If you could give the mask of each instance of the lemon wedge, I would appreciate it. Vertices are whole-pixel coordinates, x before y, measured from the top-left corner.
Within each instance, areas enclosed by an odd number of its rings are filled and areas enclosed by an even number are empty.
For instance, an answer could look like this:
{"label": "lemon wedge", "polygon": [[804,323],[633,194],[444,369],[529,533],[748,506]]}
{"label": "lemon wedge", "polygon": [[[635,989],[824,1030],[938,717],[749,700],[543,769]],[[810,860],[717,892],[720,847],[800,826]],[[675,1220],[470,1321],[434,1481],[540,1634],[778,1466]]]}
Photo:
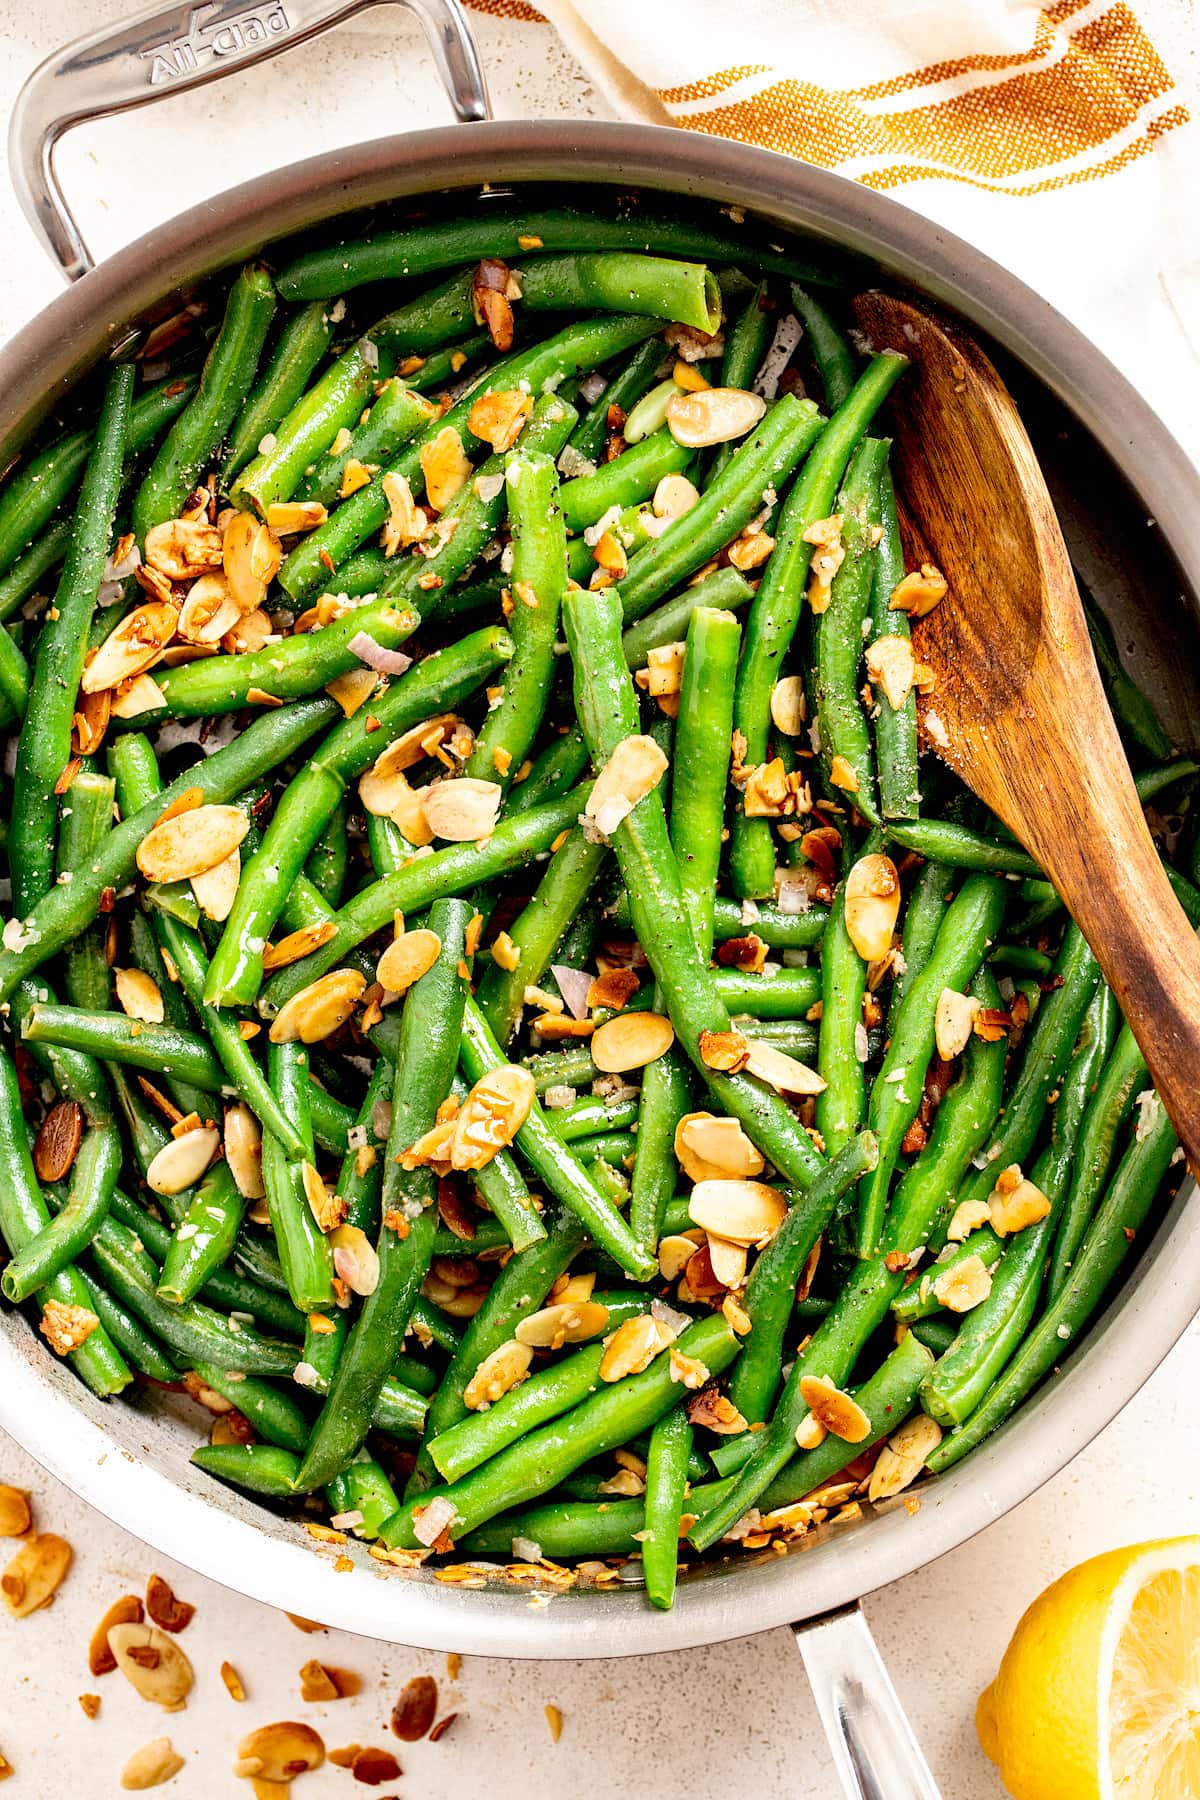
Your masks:
{"label": "lemon wedge", "polygon": [[979,1740],[1015,1800],[1195,1800],[1200,1794],[1200,1537],[1184,1537],[1122,1548],[1088,1560],[1055,1581],[1023,1614],[994,1681],[981,1697],[975,1714]]}

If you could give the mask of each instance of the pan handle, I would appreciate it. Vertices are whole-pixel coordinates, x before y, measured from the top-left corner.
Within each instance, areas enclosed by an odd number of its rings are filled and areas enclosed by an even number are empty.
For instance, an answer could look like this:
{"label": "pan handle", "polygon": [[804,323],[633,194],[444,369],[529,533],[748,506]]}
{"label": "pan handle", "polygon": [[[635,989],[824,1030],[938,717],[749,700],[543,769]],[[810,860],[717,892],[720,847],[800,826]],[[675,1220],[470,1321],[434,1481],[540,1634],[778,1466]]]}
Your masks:
{"label": "pan handle", "polygon": [[805,1667],[846,1800],[940,1800],[939,1791],[905,1715],[860,1607],[855,1605],[791,1626]]}
{"label": "pan handle", "polygon": [[[76,280],[95,265],[60,186],[54,166],[55,145],[64,132],[82,121],[135,108],[246,68],[307,40],[380,0],[202,0],[156,9],[81,38],[45,60],[26,80],[12,109],[8,138],[9,168],[18,199],[35,233],[69,280]],[[460,122],[490,118],[486,82],[458,0],[400,0],[421,21],[450,102]]]}

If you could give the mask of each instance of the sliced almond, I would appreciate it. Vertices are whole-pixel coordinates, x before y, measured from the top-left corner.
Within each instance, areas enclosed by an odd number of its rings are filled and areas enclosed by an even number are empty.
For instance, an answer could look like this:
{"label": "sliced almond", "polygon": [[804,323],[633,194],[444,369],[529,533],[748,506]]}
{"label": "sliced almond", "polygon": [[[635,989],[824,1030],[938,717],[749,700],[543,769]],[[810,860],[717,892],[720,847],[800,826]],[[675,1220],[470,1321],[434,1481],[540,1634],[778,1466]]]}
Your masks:
{"label": "sliced almond", "polygon": [[845,886],[844,911],[846,930],[855,949],[864,962],[873,963],[883,958],[890,950],[901,901],[900,881],[895,866],[890,857],[882,854],[872,854],[859,858],[850,871]]}
{"label": "sliced almond", "polygon": [[265,1190],[261,1166],[262,1134],[258,1120],[244,1102],[237,1102],[226,1110],[224,1117],[224,1143],[226,1159],[238,1191],[247,1201],[264,1198]]}
{"label": "sliced almond", "polygon": [[801,1421],[795,1431],[794,1436],[797,1447],[803,1451],[817,1448],[824,1440],[828,1434],[826,1428],[813,1413],[809,1412]]}
{"label": "sliced almond", "polygon": [[335,1228],[329,1235],[335,1272],[346,1284],[352,1293],[364,1297],[373,1293],[378,1286],[380,1269],[379,1258],[373,1245],[362,1228],[344,1223]]}
{"label": "sliced almond", "polygon": [[992,1284],[991,1272],[978,1255],[971,1255],[944,1270],[932,1281],[932,1292],[935,1298],[950,1311],[961,1313],[971,1310],[985,1300],[990,1293]]}
{"label": "sliced almond", "polygon": [[193,645],[217,645],[226,634],[237,626],[242,615],[222,574],[209,574],[195,582],[189,590],[179,616],[178,634]]}
{"label": "sliced almond", "polygon": [[107,1632],[118,1624],[141,1623],[144,1617],[142,1601],[137,1595],[127,1594],[115,1601],[107,1610],[91,1635],[88,1652],[89,1673],[97,1677],[111,1672],[117,1668],[116,1659],[109,1645]]}
{"label": "sliced almond", "polygon": [[672,473],[661,478],[655,489],[652,502],[652,510],[657,518],[669,521],[682,516],[699,503],[700,492],[688,477],[680,473]]}
{"label": "sliced almond", "polygon": [[248,614],[262,607],[268,588],[282,562],[282,548],[278,539],[270,528],[247,512],[234,512],[227,522],[223,543],[223,569],[231,597],[241,614]]}
{"label": "sliced almond", "polygon": [[941,990],[935,1009],[935,1039],[939,1056],[950,1061],[962,1053],[971,1037],[975,1019],[980,1009],[980,1002],[974,997],[946,987]]}
{"label": "sliced almond", "polygon": [[353,717],[375,692],[379,678],[376,672],[367,666],[350,670],[326,683],[325,692],[339,704],[346,718]]}
{"label": "sliced almond", "polygon": [[491,835],[495,828],[504,791],[499,784],[470,777],[459,777],[435,783],[422,791],[422,808],[426,824],[433,837],[452,842],[476,842]]}
{"label": "sliced almond", "polygon": [[0,1483],[0,1537],[23,1537],[29,1530],[32,1523],[32,1513],[28,1493],[10,1484]]}
{"label": "sliced almond", "polygon": [[72,751],[82,757],[95,755],[103,742],[110,721],[113,695],[111,689],[103,689],[96,693],[87,693],[81,687],[72,726]]}
{"label": "sliced almond", "polygon": [[499,1346],[478,1365],[464,1391],[464,1403],[471,1411],[491,1405],[525,1378],[531,1365],[533,1352],[532,1346],[512,1338]]}
{"label": "sliced almond", "polygon": [[437,1709],[437,1683],[430,1675],[420,1675],[410,1679],[400,1691],[392,1711],[390,1724],[393,1734],[402,1741],[412,1743],[420,1741],[433,1727]]}
{"label": "sliced almond", "polygon": [[701,1032],[698,1041],[698,1048],[701,1060],[706,1067],[728,1073],[737,1073],[747,1066],[750,1052],[749,1040],[737,1029],[716,1032],[707,1030]]}
{"label": "sliced almond", "polygon": [[238,1760],[234,1765],[234,1774],[285,1786],[300,1774],[319,1768],[325,1760],[324,1741],[310,1725],[293,1721],[280,1721],[260,1727],[243,1738],[238,1746]]}
{"label": "sliced almond", "polygon": [[736,1180],[757,1176],[764,1169],[764,1160],[736,1119],[716,1116],[704,1111],[686,1114],[679,1122],[674,1137],[674,1153],[685,1173],[692,1182]]}
{"label": "sliced almond", "polygon": [[173,582],[191,581],[211,570],[220,568],[222,560],[222,542],[220,532],[205,519],[188,520],[180,518],[155,525],[147,531],[145,541],[145,561],[148,566],[158,571]]}
{"label": "sliced almond", "polygon": [[868,1487],[868,1499],[874,1503],[894,1496],[908,1487],[921,1473],[929,1456],[942,1440],[942,1428],[924,1412],[917,1412],[887,1439],[873,1467]]}
{"label": "sliced almond", "polygon": [[679,1235],[666,1235],[659,1240],[657,1251],[660,1275],[667,1281],[674,1281],[681,1275],[696,1252],[699,1233],[695,1236]]}
{"label": "sliced almond", "polygon": [[1052,1210],[1051,1201],[1034,1183],[1023,1177],[1014,1185],[1003,1191],[998,1184],[990,1199],[989,1214],[992,1227],[998,1236],[1011,1235],[1045,1218]]}
{"label": "sliced almond", "polygon": [[315,1221],[322,1232],[328,1234],[338,1229],[346,1219],[347,1203],[329,1189],[312,1163],[306,1160],[301,1162],[301,1180],[307,1203]]}
{"label": "sliced almond", "polygon": [[393,940],[381,956],[376,969],[376,978],[385,989],[394,994],[403,994],[435,964],[441,952],[441,940],[433,930],[422,928],[411,932],[404,932]]}
{"label": "sliced almond", "polygon": [[443,512],[472,474],[472,465],[466,455],[460,435],[453,426],[445,426],[431,441],[421,443],[419,457],[430,505],[438,512]]}
{"label": "sliced almond", "polygon": [[609,1310],[599,1302],[588,1301],[568,1302],[545,1307],[519,1321],[514,1330],[514,1337],[518,1343],[534,1348],[557,1349],[564,1344],[586,1341],[604,1331],[609,1321]]}
{"label": "sliced almond", "polygon": [[176,1752],[169,1737],[161,1737],[143,1745],[128,1758],[121,1773],[120,1784],[125,1791],[143,1791],[159,1786],[172,1779],[185,1765],[185,1759]]}
{"label": "sliced almond", "polygon": [[145,1180],[154,1192],[170,1196],[181,1193],[198,1182],[209,1166],[220,1144],[219,1134],[214,1127],[201,1125],[185,1131],[178,1137],[174,1137],[155,1155],[146,1171]]}
{"label": "sliced almond", "polygon": [[841,1390],[828,1377],[806,1376],[800,1382],[801,1396],[813,1415],[826,1431],[846,1442],[857,1443],[865,1441],[870,1436],[871,1426],[869,1417],[851,1395]]}
{"label": "sliced almond", "polygon": [[208,804],[168,819],[151,828],[139,845],[136,854],[138,868],[147,881],[169,883],[203,874],[232,855],[249,830],[249,820],[242,810],[230,805]]}
{"label": "sliced almond", "polygon": [[366,977],[358,970],[335,968],[293,996],[285,1003],[270,1026],[269,1035],[271,1042],[279,1044],[295,1041],[310,1044],[321,1041],[341,1027],[351,1015],[366,989]]}
{"label": "sliced almond", "polygon": [[601,1380],[610,1383],[644,1371],[657,1356],[673,1342],[675,1334],[662,1322],[648,1312],[624,1321],[607,1341],[599,1370]]}
{"label": "sliced almond", "polygon": [[50,1602],[67,1573],[73,1558],[71,1545],[55,1534],[31,1533],[26,1536],[0,1576],[0,1595],[9,1614],[22,1619]]}
{"label": "sliced almond", "polygon": [[324,524],[329,516],[324,504],[312,500],[271,503],[266,509],[265,520],[267,527],[279,537],[296,535],[308,532]]}
{"label": "sliced almond", "polygon": [[99,1325],[98,1316],[87,1307],[62,1302],[52,1297],[44,1302],[38,1328],[55,1354],[66,1357],[79,1348]]}
{"label": "sliced almond", "polygon": [[990,1220],[990,1212],[988,1204],[983,1201],[963,1201],[957,1206],[948,1226],[946,1235],[948,1242],[962,1242],[975,1230]]}
{"label": "sliced almond", "polygon": [[921,618],[939,604],[948,591],[946,579],[932,563],[924,562],[919,572],[907,573],[893,591],[889,600],[889,609],[906,612],[911,618]]}
{"label": "sliced almond", "polygon": [[533,396],[518,389],[487,392],[472,404],[468,417],[468,428],[475,436],[488,443],[496,454],[505,452],[516,442],[531,411],[533,402]]}
{"label": "sliced almond", "polygon": [[628,1012],[608,1020],[594,1032],[590,1044],[592,1058],[597,1068],[606,1073],[622,1073],[646,1066],[662,1057],[674,1042],[674,1029],[669,1019],[653,1012]]}
{"label": "sliced almond", "polygon": [[688,447],[702,447],[726,442],[743,437],[759,423],[766,411],[766,402],[761,396],[739,389],[717,387],[693,393],[679,393],[668,400],[666,411],[667,426],[676,441]]}
{"label": "sliced almond", "polygon": [[50,1108],[41,1123],[33,1145],[33,1161],[38,1178],[45,1183],[54,1183],[63,1181],[72,1167],[82,1141],[84,1118],[83,1108],[76,1101],[62,1101]]}
{"label": "sliced almond", "polygon": [[715,1279],[724,1287],[738,1287],[745,1278],[747,1263],[747,1251],[746,1247],[710,1233],[707,1240],[711,1268]]}
{"label": "sliced almond", "polygon": [[89,694],[112,688],[150,668],[157,660],[175,632],[180,610],[171,601],[154,600],[136,608],[121,620],[87,664],[81,680],[82,693]]}
{"label": "sliced almond", "polygon": [[161,1023],[165,1016],[161,991],[151,977],[138,968],[114,968],[114,982],[117,999],[127,1016],[147,1023]]}
{"label": "sliced almond", "polygon": [[648,736],[632,736],[621,741],[597,777],[585,807],[585,814],[602,836],[609,837],[642,799],[656,788],[668,766],[668,758],[654,739]]}
{"label": "sliced almond", "polygon": [[236,848],[230,855],[211,868],[191,877],[192,890],[200,909],[211,920],[222,923],[232,911],[241,877],[240,851]]}
{"label": "sliced almond", "polygon": [[429,521],[426,511],[416,505],[409,482],[406,477],[389,471],[382,478],[382,488],[389,507],[389,517],[384,527],[383,548],[388,556],[394,555],[397,550],[419,541],[428,533]]}
{"label": "sliced almond", "polygon": [[903,707],[914,686],[916,665],[911,643],[907,637],[888,635],[879,638],[869,645],[865,654],[865,665],[870,680],[881,688],[890,706],[897,712]]}
{"label": "sliced almond", "polygon": [[826,1083],[819,1073],[789,1055],[766,1043],[749,1039],[749,1053],[745,1067],[747,1072],[770,1085],[778,1092],[799,1095],[815,1095],[823,1091]]}
{"label": "sliced almond", "polygon": [[431,742],[440,743],[454,732],[461,723],[456,714],[444,713],[426,719],[396,738],[383,750],[370,769],[359,780],[359,797],[366,810],[379,816],[389,816],[398,802],[400,790],[393,779],[428,758],[431,753],[428,747]]}
{"label": "sliced almond", "polygon": [[299,928],[273,944],[266,945],[262,957],[264,972],[269,972],[300,960],[336,936],[337,928],[331,919],[322,921]]}
{"label": "sliced almond", "polygon": [[805,690],[802,677],[790,674],[776,682],[771,692],[770,707],[772,721],[778,730],[788,736],[797,737],[803,728],[807,713]]}
{"label": "sliced almond", "polygon": [[762,1245],[777,1231],[786,1215],[787,1207],[783,1196],[773,1187],[755,1180],[707,1179],[696,1184],[689,1199],[689,1215],[705,1232],[748,1247]]}
{"label": "sliced almond", "polygon": [[141,1697],[170,1711],[182,1709],[195,1680],[190,1661],[174,1637],[152,1625],[129,1623],[113,1625],[109,1630],[108,1641],[118,1667]]}
{"label": "sliced almond", "polygon": [[140,716],[145,713],[158,711],[166,706],[166,698],[162,690],[149,674],[141,674],[128,681],[122,682],[115,691],[111,704],[112,716],[125,720]]}
{"label": "sliced almond", "polygon": [[152,1622],[168,1632],[177,1633],[185,1629],[195,1615],[196,1608],[192,1604],[179,1600],[166,1580],[157,1574],[153,1574],[148,1578],[146,1594],[146,1611]]}
{"label": "sliced almond", "polygon": [[686,646],[683,640],[652,648],[647,652],[647,663],[644,682],[640,670],[637,677],[639,683],[652,698],[661,698],[679,694],[681,688]]}

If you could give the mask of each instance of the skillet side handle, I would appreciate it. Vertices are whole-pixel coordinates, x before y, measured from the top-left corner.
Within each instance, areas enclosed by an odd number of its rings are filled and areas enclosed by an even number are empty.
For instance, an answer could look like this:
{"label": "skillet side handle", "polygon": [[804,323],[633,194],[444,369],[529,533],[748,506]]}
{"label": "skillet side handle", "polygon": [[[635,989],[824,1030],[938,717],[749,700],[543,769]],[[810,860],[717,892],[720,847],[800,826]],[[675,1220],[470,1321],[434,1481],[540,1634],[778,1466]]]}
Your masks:
{"label": "skillet side handle", "polygon": [[791,1627],[806,1670],[846,1800],[941,1800],[939,1790],[905,1715],[860,1607],[855,1605]]}
{"label": "skillet side handle", "polygon": [[[31,227],[68,280],[76,280],[95,265],[60,186],[54,166],[54,148],[65,131],[86,120],[136,108],[250,67],[323,32],[382,0],[213,0],[199,5],[186,3],[161,7],[80,38],[44,61],[24,82],[10,116],[7,157],[16,194]],[[441,80],[459,121],[485,120],[491,116],[485,79],[458,0],[400,0],[422,23]]]}

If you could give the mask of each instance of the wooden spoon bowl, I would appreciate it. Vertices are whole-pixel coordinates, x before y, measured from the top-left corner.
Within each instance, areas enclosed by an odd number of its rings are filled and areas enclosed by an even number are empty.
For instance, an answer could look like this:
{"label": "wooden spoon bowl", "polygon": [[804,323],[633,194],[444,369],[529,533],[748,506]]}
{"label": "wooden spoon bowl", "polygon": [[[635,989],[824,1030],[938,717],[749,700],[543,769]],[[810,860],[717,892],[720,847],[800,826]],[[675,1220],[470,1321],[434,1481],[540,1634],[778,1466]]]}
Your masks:
{"label": "wooden spoon bowl", "polygon": [[854,315],[874,350],[901,349],[912,361],[894,417],[896,478],[918,551],[938,564],[950,587],[945,599],[913,627],[916,652],[935,671],[936,685],[922,705],[922,723],[930,744],[1035,856],[1087,938],[1132,1030],[1193,1168],[1200,1168],[1200,946],[1170,886],[1147,826],[1093,656],[1068,552],[1038,462],[1012,398],[993,364],[964,329],[901,298],[873,290],[855,298]]}

